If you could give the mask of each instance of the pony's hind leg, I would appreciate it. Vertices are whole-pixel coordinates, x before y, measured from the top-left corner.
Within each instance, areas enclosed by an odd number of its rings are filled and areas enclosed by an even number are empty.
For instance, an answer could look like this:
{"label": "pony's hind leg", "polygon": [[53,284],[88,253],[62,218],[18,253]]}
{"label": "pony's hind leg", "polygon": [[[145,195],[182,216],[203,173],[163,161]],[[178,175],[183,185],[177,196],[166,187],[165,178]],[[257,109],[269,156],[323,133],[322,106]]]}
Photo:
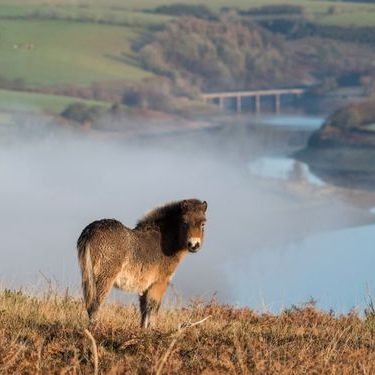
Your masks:
{"label": "pony's hind leg", "polygon": [[168,282],[157,282],[152,285],[147,291],[140,296],[140,301],[141,323],[141,327],[148,328],[150,324],[150,320],[153,314],[157,313],[160,307],[162,299],[165,293],[168,286]]}
{"label": "pony's hind leg", "polygon": [[99,276],[96,281],[96,294],[94,298],[91,302],[87,307],[87,311],[89,316],[90,322],[95,321],[100,307],[105,299],[109,293],[114,283],[116,274],[112,277],[104,276],[101,277]]}

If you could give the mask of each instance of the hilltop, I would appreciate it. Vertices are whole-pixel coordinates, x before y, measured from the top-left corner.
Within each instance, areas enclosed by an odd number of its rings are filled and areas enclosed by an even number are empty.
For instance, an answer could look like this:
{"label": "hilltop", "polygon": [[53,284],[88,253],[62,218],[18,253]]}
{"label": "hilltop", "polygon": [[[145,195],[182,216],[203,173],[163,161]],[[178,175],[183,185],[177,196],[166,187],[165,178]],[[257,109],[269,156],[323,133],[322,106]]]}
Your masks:
{"label": "hilltop", "polygon": [[[250,309],[197,301],[186,307],[162,309],[156,329],[145,331],[138,327],[139,319],[137,307],[106,304],[101,313],[98,325],[90,330],[96,342],[100,373],[116,374],[262,374],[266,373],[291,374],[373,373],[375,369],[375,320],[371,306],[365,318],[361,318],[355,313],[339,316],[318,311],[312,304],[287,309],[278,315],[256,313]],[[51,294],[38,298],[29,296],[19,291],[4,290],[0,296],[0,370],[2,374],[27,373],[70,373],[93,374],[93,352],[92,341],[83,333],[87,323],[81,300],[68,295],[62,296]]]}

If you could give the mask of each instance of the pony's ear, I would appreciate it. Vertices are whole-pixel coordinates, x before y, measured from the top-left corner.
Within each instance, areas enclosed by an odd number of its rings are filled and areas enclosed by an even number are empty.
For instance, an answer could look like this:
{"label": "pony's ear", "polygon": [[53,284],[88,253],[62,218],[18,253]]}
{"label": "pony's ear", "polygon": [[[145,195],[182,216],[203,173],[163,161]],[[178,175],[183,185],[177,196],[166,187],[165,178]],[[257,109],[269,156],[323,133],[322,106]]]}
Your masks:
{"label": "pony's ear", "polygon": [[206,201],[203,201],[202,204],[203,210],[206,212],[208,205]]}

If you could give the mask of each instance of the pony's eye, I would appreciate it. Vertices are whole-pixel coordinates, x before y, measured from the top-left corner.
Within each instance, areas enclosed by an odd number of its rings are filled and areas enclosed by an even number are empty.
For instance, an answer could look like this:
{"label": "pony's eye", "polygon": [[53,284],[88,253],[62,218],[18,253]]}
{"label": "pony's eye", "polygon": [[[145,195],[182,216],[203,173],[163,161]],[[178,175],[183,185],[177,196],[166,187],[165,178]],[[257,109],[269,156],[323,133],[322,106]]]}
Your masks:
{"label": "pony's eye", "polygon": [[204,221],[202,224],[201,222],[201,228],[204,229],[205,225]]}

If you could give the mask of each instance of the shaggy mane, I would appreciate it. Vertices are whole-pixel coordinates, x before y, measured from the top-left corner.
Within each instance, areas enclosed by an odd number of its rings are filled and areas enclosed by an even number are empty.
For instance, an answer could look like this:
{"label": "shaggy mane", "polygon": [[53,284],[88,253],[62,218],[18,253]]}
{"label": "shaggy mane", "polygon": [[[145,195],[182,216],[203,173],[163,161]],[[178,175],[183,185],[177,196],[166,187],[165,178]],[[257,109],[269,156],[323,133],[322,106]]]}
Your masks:
{"label": "shaggy mane", "polygon": [[[181,206],[184,200],[176,201],[170,202],[162,206],[153,209],[143,216],[137,223],[135,229],[137,229],[148,226],[152,226],[158,222],[171,217],[180,216],[182,213],[182,208]],[[187,202],[198,205],[202,203],[198,199],[188,199]]]}
{"label": "shaggy mane", "polygon": [[136,225],[136,229],[142,227],[154,224],[156,222],[172,216],[181,215],[182,210],[181,205],[182,201],[174,201],[153,209],[147,213],[138,221]]}

